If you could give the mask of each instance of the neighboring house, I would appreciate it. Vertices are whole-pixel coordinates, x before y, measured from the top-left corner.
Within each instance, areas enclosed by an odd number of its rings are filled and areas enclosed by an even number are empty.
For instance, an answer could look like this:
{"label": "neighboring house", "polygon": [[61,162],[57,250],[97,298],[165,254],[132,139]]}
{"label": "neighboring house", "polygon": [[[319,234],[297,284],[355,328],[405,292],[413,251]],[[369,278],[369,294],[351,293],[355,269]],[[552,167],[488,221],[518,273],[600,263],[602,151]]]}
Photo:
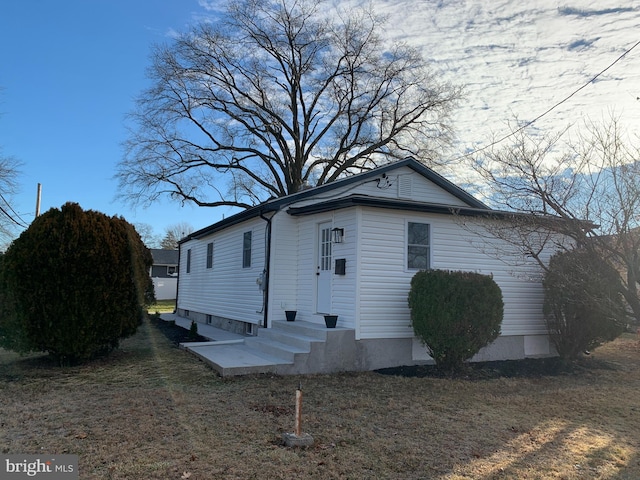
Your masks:
{"label": "neighboring house", "polygon": [[179,254],[179,250],[150,249],[153,259],[153,264],[150,270],[150,275],[153,281],[157,301],[158,300],[167,300],[176,299],[177,295]]}
{"label": "neighboring house", "polygon": [[[294,349],[294,366],[275,366],[270,370],[281,373],[303,373],[346,370],[367,370],[430,361],[423,346],[413,335],[407,299],[411,279],[421,268],[472,271],[493,276],[502,291],[505,305],[501,336],[476,356],[475,360],[512,359],[553,354],[542,313],[543,294],[539,267],[532,259],[522,256],[518,263],[499,260],[500,241],[473,232],[475,222],[506,222],[511,213],[495,211],[433,171],[410,158],[360,174],[284,197],[271,200],[192,233],[180,242],[180,279],[177,306],[177,315],[239,333],[269,337],[269,330],[298,329],[295,335],[307,337],[324,328],[324,314],[338,314],[338,331],[344,334],[338,343],[318,354],[317,344],[304,356]],[[298,311],[295,322],[284,322],[286,309]],[[278,337],[277,343],[295,343]]]}

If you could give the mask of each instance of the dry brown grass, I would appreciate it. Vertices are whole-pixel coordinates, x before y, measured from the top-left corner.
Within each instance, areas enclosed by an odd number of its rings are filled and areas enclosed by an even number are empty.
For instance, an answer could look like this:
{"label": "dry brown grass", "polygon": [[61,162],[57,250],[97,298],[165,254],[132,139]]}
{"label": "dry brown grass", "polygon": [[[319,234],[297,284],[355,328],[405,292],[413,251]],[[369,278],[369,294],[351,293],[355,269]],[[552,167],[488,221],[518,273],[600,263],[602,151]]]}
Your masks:
{"label": "dry brown grass", "polygon": [[[372,373],[286,377],[258,376],[222,379],[188,353],[175,348],[147,322],[138,333],[108,358],[85,366],[62,369],[50,366],[39,357],[21,358],[0,350],[0,445],[4,453],[69,453],[79,455],[80,479],[275,479],[279,478],[384,479],[635,479],[640,478],[640,351],[637,339],[628,336],[598,350],[589,359],[593,367],[572,375],[523,379],[504,378],[478,381],[384,376]],[[282,433],[292,432],[295,390],[301,380],[304,389],[303,430],[314,436],[315,445],[306,449],[288,449],[281,444]]]}
{"label": "dry brown grass", "polygon": [[158,300],[147,309],[150,314],[159,313],[170,313],[174,311],[176,306],[176,300]]}

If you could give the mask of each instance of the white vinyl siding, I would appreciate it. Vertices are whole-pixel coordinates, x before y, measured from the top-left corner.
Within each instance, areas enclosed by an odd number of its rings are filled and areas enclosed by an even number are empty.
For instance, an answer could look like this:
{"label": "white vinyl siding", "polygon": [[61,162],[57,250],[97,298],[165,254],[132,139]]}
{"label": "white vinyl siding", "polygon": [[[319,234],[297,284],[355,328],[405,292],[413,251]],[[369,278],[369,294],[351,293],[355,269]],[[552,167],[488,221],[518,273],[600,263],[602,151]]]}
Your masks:
{"label": "white vinyl siding", "polygon": [[297,294],[298,284],[297,277],[299,257],[298,253],[300,242],[298,231],[298,219],[283,212],[272,217],[271,260],[269,275],[269,313],[270,321],[285,319],[284,310],[294,310],[298,312],[296,320],[308,319],[302,313],[303,304],[299,302]]}
{"label": "white vinyl siding", "polygon": [[[408,167],[403,167],[389,173],[384,180],[379,178],[367,181],[360,184],[343,187],[337,186],[331,194],[332,200],[341,196],[362,195],[387,199],[397,199],[436,204],[462,207],[469,206],[462,200],[431,182]],[[297,207],[317,203],[319,200],[310,197],[291,206]]]}
{"label": "white vinyl siding", "polygon": [[[457,224],[454,217],[449,215],[423,214],[368,208],[363,210],[361,240],[359,313],[360,319],[360,338],[392,338],[413,336],[407,299],[411,280],[416,271],[405,269],[405,227],[407,221],[430,224],[432,269],[472,271],[492,276],[501,289],[505,306],[505,312],[502,328],[502,335],[529,335],[546,333],[541,308],[543,297],[541,283],[532,280],[539,268],[535,264],[512,266],[484,253],[470,242],[470,233]],[[515,268],[521,273],[515,275]],[[493,240],[494,245],[501,241]]]}
{"label": "white vinyl siding", "polygon": [[[264,263],[264,236],[267,222],[258,218],[224,230],[204,238],[191,240],[181,245],[184,254],[188,248],[192,251],[192,271],[190,275],[180,278],[178,300],[178,308],[245,322],[258,323],[262,322],[263,295],[256,283],[256,279],[262,271]],[[252,232],[252,267],[243,268],[243,246],[244,235],[250,228]],[[214,267],[206,270],[207,244],[214,242],[212,263]]]}

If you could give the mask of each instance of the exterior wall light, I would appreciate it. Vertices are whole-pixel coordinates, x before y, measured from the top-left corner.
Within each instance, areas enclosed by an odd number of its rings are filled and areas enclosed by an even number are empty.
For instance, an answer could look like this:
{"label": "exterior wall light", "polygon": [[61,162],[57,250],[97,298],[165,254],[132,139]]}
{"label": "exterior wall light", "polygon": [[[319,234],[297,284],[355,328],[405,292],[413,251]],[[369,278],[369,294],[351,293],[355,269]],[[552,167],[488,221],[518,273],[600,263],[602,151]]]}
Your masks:
{"label": "exterior wall light", "polygon": [[343,242],[344,234],[344,229],[342,228],[334,228],[331,230],[332,236],[332,242],[335,243],[341,243]]}

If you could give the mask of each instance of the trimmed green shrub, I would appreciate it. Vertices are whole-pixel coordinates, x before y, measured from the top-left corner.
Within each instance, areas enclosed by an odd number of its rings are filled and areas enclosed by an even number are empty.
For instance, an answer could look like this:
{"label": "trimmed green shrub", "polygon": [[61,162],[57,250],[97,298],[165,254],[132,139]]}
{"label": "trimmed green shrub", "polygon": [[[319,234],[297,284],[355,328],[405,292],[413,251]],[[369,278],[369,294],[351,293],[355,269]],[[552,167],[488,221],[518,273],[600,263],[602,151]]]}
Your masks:
{"label": "trimmed green shrub", "polygon": [[198,326],[196,322],[194,321],[192,321],[190,327],[189,334],[189,338],[192,339],[196,339],[198,336]]}
{"label": "trimmed green shrub", "polygon": [[504,307],[500,288],[491,277],[471,272],[430,270],[419,272],[413,277],[408,300],[410,309],[413,328],[416,335],[425,345],[429,354],[442,370],[459,370],[465,361],[471,358],[483,347],[489,344],[499,336]]}
{"label": "trimmed green shrub", "polygon": [[[153,301],[153,285],[148,273],[152,262],[151,254],[143,244],[134,227],[121,218],[108,216],[94,211],[83,211],[78,204],[67,203],[60,210],[52,209],[35,219],[29,228],[15,240],[4,255],[2,271],[3,296],[10,298],[9,309],[5,308],[0,319],[0,346],[20,350],[47,351],[62,364],[77,363],[117,347],[120,339],[134,334],[143,318],[144,307]],[[15,339],[25,339],[22,344]]]}
{"label": "trimmed green shrub", "polygon": [[577,249],[556,254],[551,259],[543,283],[545,296],[544,303],[544,316],[552,340],[559,355],[565,358],[574,358],[584,352],[616,338],[623,332],[626,318],[624,300],[621,294],[619,273],[601,258],[583,249]]}

